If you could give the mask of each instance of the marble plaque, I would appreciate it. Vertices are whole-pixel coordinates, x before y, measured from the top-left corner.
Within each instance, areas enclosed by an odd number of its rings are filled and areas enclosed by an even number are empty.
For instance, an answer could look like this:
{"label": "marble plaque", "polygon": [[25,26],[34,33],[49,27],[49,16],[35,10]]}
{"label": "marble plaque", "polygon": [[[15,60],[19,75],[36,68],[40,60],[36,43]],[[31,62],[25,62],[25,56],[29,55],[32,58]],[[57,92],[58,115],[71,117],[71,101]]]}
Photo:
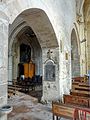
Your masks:
{"label": "marble plaque", "polygon": [[50,81],[55,81],[55,64],[54,66],[53,62],[50,61],[46,63],[45,67],[44,71],[45,69],[45,80]]}

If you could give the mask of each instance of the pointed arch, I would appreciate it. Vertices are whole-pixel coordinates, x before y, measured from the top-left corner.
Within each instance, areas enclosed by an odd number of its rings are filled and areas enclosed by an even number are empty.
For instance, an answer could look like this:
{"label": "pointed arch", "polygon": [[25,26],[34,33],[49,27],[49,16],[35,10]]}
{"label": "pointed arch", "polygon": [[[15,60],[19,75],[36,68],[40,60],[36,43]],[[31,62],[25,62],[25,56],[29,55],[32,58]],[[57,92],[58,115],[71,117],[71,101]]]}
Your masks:
{"label": "pointed arch", "polygon": [[80,76],[80,58],[78,46],[77,37],[75,30],[76,29],[72,29],[71,36],[71,63],[72,73],[72,77]]}

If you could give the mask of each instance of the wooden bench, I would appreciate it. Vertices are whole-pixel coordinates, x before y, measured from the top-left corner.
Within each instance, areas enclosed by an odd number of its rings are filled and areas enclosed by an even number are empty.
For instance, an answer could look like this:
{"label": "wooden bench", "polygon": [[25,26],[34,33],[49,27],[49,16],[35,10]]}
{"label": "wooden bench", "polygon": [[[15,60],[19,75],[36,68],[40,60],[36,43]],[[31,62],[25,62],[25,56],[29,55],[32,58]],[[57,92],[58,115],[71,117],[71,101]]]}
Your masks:
{"label": "wooden bench", "polygon": [[76,82],[72,82],[72,89],[79,88],[83,89],[90,90],[90,86],[89,83],[84,83]]}
{"label": "wooden bench", "polygon": [[10,86],[12,85],[8,86],[8,90],[18,91],[22,89],[20,88],[22,87],[18,86],[15,88],[15,86]]}
{"label": "wooden bench", "polygon": [[88,81],[89,80],[88,76],[85,75],[84,77],[79,77],[81,76],[77,77],[75,77],[71,79],[75,82],[80,82],[84,83]]}
{"label": "wooden bench", "polygon": [[[79,117],[83,117],[81,116],[80,116],[81,115],[84,115],[82,114],[81,113],[85,113],[85,115],[86,119],[83,120],[90,120],[90,109],[86,108],[71,106],[73,105],[68,105],[61,103],[56,102],[52,102],[52,106],[53,120],[60,120],[60,118],[66,118],[72,120],[78,120],[75,118]],[[78,115],[76,114],[76,110],[78,114]],[[81,111],[79,112],[78,111]],[[80,113],[80,114],[80,115],[79,114]]]}
{"label": "wooden bench", "polygon": [[84,77],[75,77],[71,79],[75,82],[80,82],[84,81]]}
{"label": "wooden bench", "polygon": [[72,91],[71,89],[70,94],[71,95],[73,95],[83,97],[90,97],[90,95],[88,94],[82,93],[84,92],[80,93],[79,91]]}
{"label": "wooden bench", "polygon": [[54,102],[52,102],[52,110],[53,116],[53,120],[55,120],[55,116],[57,120],[58,120],[59,117],[63,117],[69,119],[73,119],[73,114],[75,109],[72,107],[66,106],[65,104]]}
{"label": "wooden bench", "polygon": [[9,90],[10,88],[16,91],[16,90],[20,90],[24,92],[29,92],[30,87],[32,90],[36,88],[35,87],[34,83],[31,83],[33,82],[28,79],[23,80],[21,81],[20,79],[17,83],[16,79],[15,81],[9,81],[7,82],[12,83],[8,85]]}
{"label": "wooden bench", "polygon": [[71,95],[66,95],[64,94],[63,98],[64,96],[64,103],[67,104],[71,104],[72,105],[85,107],[89,108],[90,106],[90,102],[89,104],[90,98],[86,97],[83,97]]}
{"label": "wooden bench", "polygon": [[79,96],[81,93],[81,96],[84,95],[82,96],[87,95],[85,96],[90,97],[90,91],[81,90],[77,89],[79,90],[73,90],[72,88],[71,92],[72,92],[76,93],[74,92],[78,93]]}
{"label": "wooden bench", "polygon": [[72,89],[76,90],[74,89],[79,90],[77,89],[81,90],[90,91],[90,86],[86,85],[82,85],[78,84],[79,85],[73,85],[72,83]]}
{"label": "wooden bench", "polygon": [[71,95],[81,96],[86,97],[90,97],[90,87],[89,83],[84,83],[76,82],[72,82],[72,90],[70,92]]}

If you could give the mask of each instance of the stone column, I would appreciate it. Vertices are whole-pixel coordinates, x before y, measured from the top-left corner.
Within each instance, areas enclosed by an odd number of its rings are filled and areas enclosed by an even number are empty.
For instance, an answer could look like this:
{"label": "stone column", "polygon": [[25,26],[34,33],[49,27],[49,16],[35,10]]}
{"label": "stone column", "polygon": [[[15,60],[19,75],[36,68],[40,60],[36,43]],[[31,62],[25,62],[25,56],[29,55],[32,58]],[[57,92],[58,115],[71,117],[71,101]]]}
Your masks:
{"label": "stone column", "polygon": [[[5,19],[1,18],[3,16],[0,16],[0,108],[1,107],[6,104],[7,104],[7,85],[8,73],[7,69],[8,65],[8,21]],[[5,114],[1,115],[0,113],[0,120],[7,120],[7,116]]]}
{"label": "stone column", "polygon": [[9,56],[8,61],[8,80],[9,82],[7,83],[12,84],[12,54],[10,49],[9,53],[8,58]]}

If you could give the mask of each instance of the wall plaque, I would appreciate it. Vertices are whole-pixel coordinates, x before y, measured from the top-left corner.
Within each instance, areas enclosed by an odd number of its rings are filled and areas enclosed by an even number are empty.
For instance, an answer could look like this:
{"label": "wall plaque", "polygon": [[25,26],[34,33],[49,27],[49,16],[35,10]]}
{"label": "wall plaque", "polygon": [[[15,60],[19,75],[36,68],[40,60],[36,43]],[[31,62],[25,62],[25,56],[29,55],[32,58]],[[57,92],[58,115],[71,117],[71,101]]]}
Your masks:
{"label": "wall plaque", "polygon": [[48,61],[45,65],[44,72],[45,70],[44,74],[45,72],[44,76],[45,75],[44,79],[45,77],[45,80],[50,81],[55,81],[55,66],[52,61]]}

